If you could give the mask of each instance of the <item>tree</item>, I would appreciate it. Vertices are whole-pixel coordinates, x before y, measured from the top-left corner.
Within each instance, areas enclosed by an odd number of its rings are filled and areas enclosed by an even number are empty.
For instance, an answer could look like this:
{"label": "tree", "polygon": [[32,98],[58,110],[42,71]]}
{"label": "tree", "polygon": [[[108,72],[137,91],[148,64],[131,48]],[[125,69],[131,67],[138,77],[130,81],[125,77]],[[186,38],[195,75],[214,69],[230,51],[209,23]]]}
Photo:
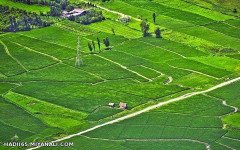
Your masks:
{"label": "tree", "polygon": [[234,8],[233,13],[237,13],[238,12],[236,8]]}
{"label": "tree", "polygon": [[11,139],[12,142],[16,142],[20,139],[19,138],[16,133]]}
{"label": "tree", "polygon": [[91,53],[92,53],[92,47],[89,41],[88,43],[88,47]]}
{"label": "tree", "polygon": [[95,53],[96,51],[95,44],[94,40],[92,40],[92,43],[93,47]]}
{"label": "tree", "polygon": [[101,52],[100,48],[101,49],[100,39],[97,37],[98,46],[99,50],[99,54]]}
{"label": "tree", "polygon": [[23,20],[25,25],[25,30],[29,31],[30,29],[30,24],[29,26],[28,20],[26,16],[25,15]]}
{"label": "tree", "polygon": [[145,19],[144,21],[142,21],[140,25],[142,33],[143,33],[143,37],[145,37],[149,35],[148,30],[149,32],[150,26]]}
{"label": "tree", "polygon": [[156,13],[153,13],[153,21],[155,25],[156,22]]}
{"label": "tree", "polygon": [[160,28],[158,28],[155,30],[156,38],[162,38]]}
{"label": "tree", "polygon": [[115,31],[113,27],[112,30],[113,35],[115,35]]}
{"label": "tree", "polygon": [[103,42],[107,48],[111,45],[110,44],[108,37],[107,36],[104,40],[103,38]]}

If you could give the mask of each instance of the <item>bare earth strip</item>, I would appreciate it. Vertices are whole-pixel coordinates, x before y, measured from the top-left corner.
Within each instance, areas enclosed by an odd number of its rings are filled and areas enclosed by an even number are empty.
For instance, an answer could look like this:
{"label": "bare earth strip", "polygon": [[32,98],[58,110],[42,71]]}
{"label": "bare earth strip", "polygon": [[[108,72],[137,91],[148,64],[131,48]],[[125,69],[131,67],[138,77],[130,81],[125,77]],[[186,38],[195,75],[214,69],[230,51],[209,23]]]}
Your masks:
{"label": "bare earth strip", "polygon": [[[206,93],[212,91],[230,84],[236,82],[240,80],[240,77],[224,82],[213,87],[203,91],[189,93],[173,99],[171,99],[167,101],[158,103],[158,104],[148,107],[142,110],[136,112],[119,118],[102,124],[96,126],[86,130],[82,131],[78,133],[67,136],[57,140],[51,142],[58,142],[69,139],[73,137],[81,135],[86,133],[97,129],[107,125],[116,123],[120,121],[128,119],[136,116],[149,111],[153,109],[155,109],[164,105],[172,103],[197,95]],[[30,148],[27,150],[33,150],[41,147],[39,146],[37,147]]]}

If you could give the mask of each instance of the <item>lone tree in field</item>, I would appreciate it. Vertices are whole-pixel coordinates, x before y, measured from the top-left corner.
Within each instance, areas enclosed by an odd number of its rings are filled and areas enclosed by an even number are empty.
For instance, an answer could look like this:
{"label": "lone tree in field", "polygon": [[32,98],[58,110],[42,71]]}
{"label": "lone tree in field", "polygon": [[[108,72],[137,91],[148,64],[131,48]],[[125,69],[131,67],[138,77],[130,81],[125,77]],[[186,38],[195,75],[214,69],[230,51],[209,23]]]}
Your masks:
{"label": "lone tree in field", "polygon": [[113,35],[115,35],[115,31],[113,27],[112,30]]}
{"label": "lone tree in field", "polygon": [[234,8],[233,13],[237,13],[238,12],[236,8]]}
{"label": "lone tree in field", "polygon": [[93,49],[91,44],[90,43],[89,41],[88,43],[88,47],[91,53],[92,53],[92,51]]}
{"label": "lone tree in field", "polygon": [[94,40],[92,40],[92,43],[94,52],[96,52],[96,49]]}
{"label": "lone tree in field", "polygon": [[77,67],[81,67],[83,64],[81,53],[80,39],[80,37],[78,37],[77,51],[77,54],[75,66]]}
{"label": "lone tree in field", "polygon": [[157,28],[155,31],[156,38],[162,38],[160,28]]}
{"label": "lone tree in field", "polygon": [[156,22],[156,13],[152,13],[154,14],[152,15],[153,17],[153,21],[155,25]]}
{"label": "lone tree in field", "polygon": [[17,142],[19,139],[18,135],[16,133],[11,139],[12,142]]}
{"label": "lone tree in field", "polygon": [[107,36],[104,40],[103,38],[103,42],[107,48],[111,45],[110,44],[108,37]]}
{"label": "lone tree in field", "polygon": [[148,30],[149,32],[150,26],[145,19],[144,21],[142,21],[140,25],[142,33],[143,33],[143,37],[145,37],[149,35]]}
{"label": "lone tree in field", "polygon": [[101,47],[100,40],[97,36],[98,47],[99,49],[99,54],[101,51]]}

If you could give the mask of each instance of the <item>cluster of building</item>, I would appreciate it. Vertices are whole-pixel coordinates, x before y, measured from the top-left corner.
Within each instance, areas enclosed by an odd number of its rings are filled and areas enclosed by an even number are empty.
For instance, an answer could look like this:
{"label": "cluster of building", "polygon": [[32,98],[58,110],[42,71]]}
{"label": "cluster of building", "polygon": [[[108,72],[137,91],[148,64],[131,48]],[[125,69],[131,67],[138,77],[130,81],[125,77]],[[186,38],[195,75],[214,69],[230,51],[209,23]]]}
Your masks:
{"label": "cluster of building", "polygon": [[[127,109],[127,103],[120,102],[119,104],[119,108],[122,109]],[[111,107],[115,107],[115,104],[113,103],[109,103],[108,106]]]}

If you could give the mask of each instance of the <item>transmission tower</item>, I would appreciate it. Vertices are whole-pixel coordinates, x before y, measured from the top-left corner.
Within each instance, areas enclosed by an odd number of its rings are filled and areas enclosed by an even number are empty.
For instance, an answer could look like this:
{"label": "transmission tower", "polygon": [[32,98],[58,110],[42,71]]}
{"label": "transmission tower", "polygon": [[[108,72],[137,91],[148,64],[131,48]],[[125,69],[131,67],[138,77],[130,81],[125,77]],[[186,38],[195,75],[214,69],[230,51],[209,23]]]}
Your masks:
{"label": "transmission tower", "polygon": [[81,48],[80,41],[80,37],[78,36],[77,50],[77,54],[75,66],[77,67],[81,67],[83,64],[81,53]]}

